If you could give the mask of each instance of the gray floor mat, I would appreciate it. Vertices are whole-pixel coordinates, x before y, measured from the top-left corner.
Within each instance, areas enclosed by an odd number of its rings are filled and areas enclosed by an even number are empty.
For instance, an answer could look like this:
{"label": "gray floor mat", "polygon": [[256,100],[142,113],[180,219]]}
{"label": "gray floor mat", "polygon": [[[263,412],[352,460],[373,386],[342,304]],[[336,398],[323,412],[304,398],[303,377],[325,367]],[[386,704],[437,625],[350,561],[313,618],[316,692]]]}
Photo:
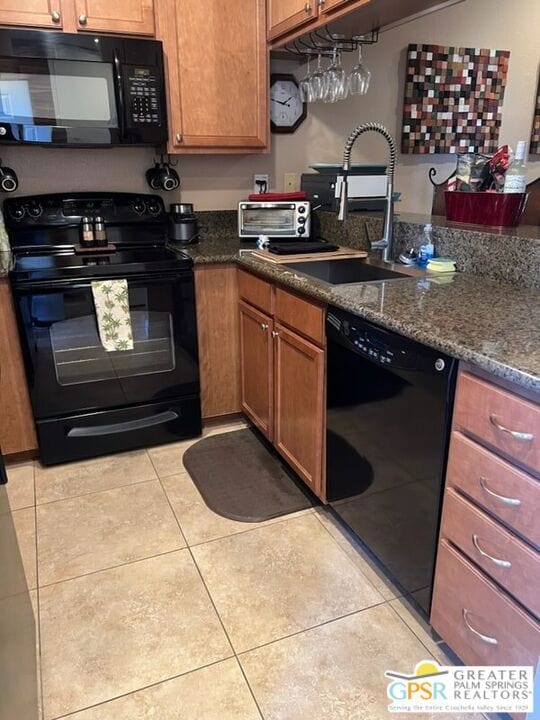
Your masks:
{"label": "gray floor mat", "polygon": [[292,473],[274,452],[269,449],[252,429],[243,429],[237,431],[210,436],[192,445],[183,455],[184,465],[209,508],[218,514],[233,520],[248,522],[260,522],[309,508],[317,502],[292,478]]}

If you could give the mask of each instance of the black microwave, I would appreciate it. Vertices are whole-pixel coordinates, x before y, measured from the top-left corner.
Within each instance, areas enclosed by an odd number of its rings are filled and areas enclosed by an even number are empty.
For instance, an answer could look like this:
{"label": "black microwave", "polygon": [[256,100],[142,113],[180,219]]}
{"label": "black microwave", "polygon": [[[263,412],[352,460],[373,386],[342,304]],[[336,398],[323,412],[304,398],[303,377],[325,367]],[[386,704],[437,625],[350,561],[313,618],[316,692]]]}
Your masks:
{"label": "black microwave", "polygon": [[60,32],[1,29],[0,34],[0,143],[76,147],[127,145],[158,145],[167,142],[167,119],[162,44],[154,40],[87,34],[72,34]]}

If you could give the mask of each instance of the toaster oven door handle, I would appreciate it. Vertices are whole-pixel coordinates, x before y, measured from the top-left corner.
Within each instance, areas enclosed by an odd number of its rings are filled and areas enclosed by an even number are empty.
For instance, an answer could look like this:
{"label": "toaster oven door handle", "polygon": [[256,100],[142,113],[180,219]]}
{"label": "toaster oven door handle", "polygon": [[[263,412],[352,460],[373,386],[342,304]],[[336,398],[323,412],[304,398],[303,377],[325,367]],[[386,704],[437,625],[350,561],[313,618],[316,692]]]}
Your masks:
{"label": "toaster oven door handle", "polygon": [[73,427],[67,433],[67,437],[74,438],[88,438],[133,431],[163,424],[178,419],[180,415],[175,411],[169,410],[149,417],[112,424],[83,427]]}

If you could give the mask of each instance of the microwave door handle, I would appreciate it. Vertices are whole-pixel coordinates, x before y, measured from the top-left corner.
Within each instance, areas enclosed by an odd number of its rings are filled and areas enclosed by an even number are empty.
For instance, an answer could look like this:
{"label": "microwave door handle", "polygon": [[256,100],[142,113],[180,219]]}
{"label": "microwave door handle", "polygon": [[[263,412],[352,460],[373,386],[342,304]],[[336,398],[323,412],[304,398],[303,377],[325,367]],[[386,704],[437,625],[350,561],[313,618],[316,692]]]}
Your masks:
{"label": "microwave door handle", "polygon": [[114,71],[116,94],[118,108],[119,122],[119,128],[121,137],[124,138],[125,134],[125,119],[126,115],[123,83],[122,66],[118,50],[115,48],[113,55]]}

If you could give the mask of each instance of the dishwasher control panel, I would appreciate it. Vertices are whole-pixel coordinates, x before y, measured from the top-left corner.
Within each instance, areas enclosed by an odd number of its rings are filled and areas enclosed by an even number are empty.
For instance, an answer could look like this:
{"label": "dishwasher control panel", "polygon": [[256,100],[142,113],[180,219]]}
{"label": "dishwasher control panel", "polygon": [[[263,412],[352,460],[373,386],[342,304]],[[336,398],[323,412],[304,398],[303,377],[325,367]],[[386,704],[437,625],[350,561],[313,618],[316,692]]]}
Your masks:
{"label": "dishwasher control panel", "polygon": [[376,329],[366,328],[364,323],[356,323],[345,319],[341,321],[341,333],[359,352],[368,358],[383,365],[393,365],[402,368],[412,369],[417,363],[417,354],[405,348],[400,347],[400,343],[389,343],[384,333],[380,333]]}
{"label": "dishwasher control panel", "polygon": [[415,341],[380,327],[346,312],[332,308],[327,312],[327,335],[329,339],[338,340],[341,344],[368,359],[382,366],[404,371],[426,371],[439,374],[448,372],[450,363],[447,358],[432,348],[426,347]]}

